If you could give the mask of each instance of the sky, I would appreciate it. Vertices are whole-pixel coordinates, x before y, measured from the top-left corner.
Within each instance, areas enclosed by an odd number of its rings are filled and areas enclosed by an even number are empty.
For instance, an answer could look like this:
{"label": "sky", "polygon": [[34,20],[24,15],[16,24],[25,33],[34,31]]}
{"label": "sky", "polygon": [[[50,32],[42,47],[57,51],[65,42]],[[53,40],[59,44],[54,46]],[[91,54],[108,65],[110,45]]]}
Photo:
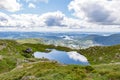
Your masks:
{"label": "sky", "polygon": [[58,31],[78,31],[99,32],[119,32],[120,30],[120,9],[119,4],[120,6],[120,0],[0,0],[0,31],[44,31],[53,31],[51,32]]}

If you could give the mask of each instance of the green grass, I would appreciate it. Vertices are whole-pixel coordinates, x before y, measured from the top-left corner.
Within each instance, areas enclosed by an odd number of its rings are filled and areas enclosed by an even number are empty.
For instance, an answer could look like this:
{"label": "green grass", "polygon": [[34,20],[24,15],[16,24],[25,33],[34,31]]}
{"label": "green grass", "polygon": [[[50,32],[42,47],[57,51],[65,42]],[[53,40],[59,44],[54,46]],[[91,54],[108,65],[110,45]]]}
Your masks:
{"label": "green grass", "polygon": [[120,62],[120,45],[117,45],[113,46],[105,46],[107,47],[102,46],[98,46],[92,47],[85,49],[78,50],[78,52],[82,54],[87,57],[88,61],[89,59],[90,64],[100,64],[109,63]]}
{"label": "green grass", "polygon": [[109,80],[107,79],[112,80],[119,80],[120,78],[120,64],[116,64],[112,63],[114,64],[110,63],[112,64],[104,64],[98,65],[94,65],[95,70],[96,68],[97,73],[101,74],[99,75],[106,77],[104,78],[108,78],[105,80]]}
{"label": "green grass", "polygon": [[22,44],[28,43],[37,44],[38,43],[42,43],[42,39],[37,39],[32,38],[28,39],[20,39],[15,41]]}
{"label": "green grass", "polygon": [[101,66],[101,65],[92,66],[88,66],[72,65],[62,65],[57,63],[51,62],[41,62],[37,61],[39,62],[25,63],[21,65],[20,65],[14,69],[9,72],[1,74],[0,75],[0,80],[18,80],[22,79],[25,80],[23,79],[30,80],[119,80],[120,78],[120,64],[108,65]]}
{"label": "green grass", "polygon": [[[33,39],[33,43],[29,40],[18,41],[12,40],[0,40],[0,80],[41,80],[119,80],[120,78],[120,64],[115,64],[116,62],[120,62],[120,45],[111,46],[103,47],[98,46],[92,47],[86,49],[82,49],[78,50],[72,49],[66,47],[50,45],[46,45],[41,43],[39,43],[39,39],[36,43]],[[50,51],[45,49],[53,49],[65,51],[69,52],[70,51],[76,51],[82,54],[87,57],[91,65],[91,66],[72,65],[65,65],[59,64],[55,62],[50,62],[49,60],[45,59],[44,60],[40,59],[35,59],[32,55],[34,52],[39,51],[44,52],[48,52]],[[28,48],[31,48],[33,50],[31,53],[27,54],[22,51]],[[32,43],[29,43],[30,42]],[[109,64],[110,63],[112,64]]]}

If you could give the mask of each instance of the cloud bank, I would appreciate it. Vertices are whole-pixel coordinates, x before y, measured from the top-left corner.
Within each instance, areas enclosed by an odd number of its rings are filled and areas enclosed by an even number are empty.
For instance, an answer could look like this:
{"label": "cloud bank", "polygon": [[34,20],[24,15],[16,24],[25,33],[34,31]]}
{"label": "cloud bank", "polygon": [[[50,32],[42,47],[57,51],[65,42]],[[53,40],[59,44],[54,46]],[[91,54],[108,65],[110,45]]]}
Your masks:
{"label": "cloud bank", "polygon": [[[62,31],[67,30],[74,31],[78,31],[82,30],[87,31],[93,30],[91,31],[99,31],[99,30],[104,32],[109,31],[120,31],[120,6],[119,8],[120,1],[118,0],[90,0],[92,1],[86,0],[73,0],[69,3],[68,8],[68,10],[72,12],[73,17],[67,17],[63,12],[58,10],[58,11],[44,13],[40,15],[38,14],[31,14],[33,13],[27,14],[8,14],[0,12],[0,28],[17,28],[24,29],[24,28],[28,30],[31,29],[32,31],[35,27],[37,30],[41,30],[43,28],[48,28],[54,30]],[[16,0],[0,0],[0,9],[4,9],[12,12],[19,11],[21,8],[23,4],[20,4],[20,1]],[[48,2],[48,0],[23,0],[26,1],[26,4],[29,4],[28,7],[33,9],[37,7],[36,3],[39,2]]]}
{"label": "cloud bank", "polygon": [[17,14],[19,15],[16,14],[8,15],[4,13],[0,12],[0,26],[5,26],[20,27],[29,27],[27,28],[32,27],[30,28],[37,27],[47,27],[51,26],[52,27],[56,26],[59,27],[63,25],[63,22],[65,17],[63,13],[58,11],[54,12],[51,12],[40,15],[34,14]]}
{"label": "cloud bank", "polygon": [[119,4],[120,6],[120,1],[118,0],[90,0],[92,1],[86,0],[72,0],[68,6],[69,10],[72,10],[73,11],[73,15],[78,18],[85,21],[94,23],[98,24],[109,25],[114,25],[112,24],[116,25],[120,24],[120,17],[119,12],[120,14],[120,9]]}
{"label": "cloud bank", "polygon": [[[25,28],[27,30],[31,29],[32,30],[35,28],[37,28],[37,30],[41,30],[42,28],[47,28],[52,31],[54,28],[54,32],[55,30],[58,31],[68,31],[66,30],[74,31],[87,30],[91,29],[90,30],[98,31],[96,30],[102,30],[102,31],[110,29],[110,31],[113,31],[113,29],[118,30],[119,30],[119,25],[100,25],[93,23],[87,22],[82,20],[71,18],[70,18],[66,16],[61,12],[59,11],[55,11],[57,12],[51,12],[45,13],[41,15],[35,14],[14,14],[8,15],[4,13],[0,12],[0,28],[9,28],[7,27],[12,28],[23,29]],[[42,29],[44,30],[46,29]]]}

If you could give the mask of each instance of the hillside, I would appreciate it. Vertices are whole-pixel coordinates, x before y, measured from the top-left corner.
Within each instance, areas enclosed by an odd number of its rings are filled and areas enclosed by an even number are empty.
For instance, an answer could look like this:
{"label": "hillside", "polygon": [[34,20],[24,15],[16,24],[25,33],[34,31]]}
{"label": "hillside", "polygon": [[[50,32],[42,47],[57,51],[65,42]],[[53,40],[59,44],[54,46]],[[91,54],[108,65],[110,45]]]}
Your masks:
{"label": "hillside", "polygon": [[96,46],[85,49],[78,50],[78,52],[82,54],[87,57],[91,64],[100,64],[109,63],[120,62],[120,45],[116,45],[112,46]]}
{"label": "hillside", "polygon": [[101,65],[99,66],[87,66],[71,65],[63,65],[52,62],[34,62],[30,63],[26,63],[19,66],[9,72],[1,74],[0,75],[0,80],[119,80],[120,78],[120,64]]}
{"label": "hillside", "polygon": [[[62,80],[60,79],[67,80],[77,80],[81,79],[88,80],[92,79],[97,80],[110,80],[108,79],[115,80],[119,80],[120,76],[120,63],[119,65],[120,59],[120,45],[111,46],[105,47],[101,47],[97,46],[88,48],[86,49],[82,49],[78,50],[72,49],[65,47],[49,45],[45,45],[40,43],[35,43],[33,40],[33,43],[29,43],[18,41],[20,42],[13,40],[0,40],[0,80],[41,80],[54,80],[52,79],[58,80]],[[36,59],[32,56],[33,53],[37,51],[45,52],[49,52],[50,51],[45,49],[53,49],[65,51],[69,52],[70,51],[76,51],[82,54],[87,57],[91,65],[90,66],[72,65],[65,65],[59,64],[56,62],[52,62],[48,60]],[[29,54],[24,52],[27,48],[33,49],[32,50]],[[10,75],[12,76],[9,76]]]}
{"label": "hillside", "polygon": [[95,43],[103,45],[110,45],[108,46],[113,45],[120,44],[120,34],[113,34],[108,36],[96,35],[89,35],[83,38],[83,40],[91,40]]}
{"label": "hillside", "polygon": [[[72,49],[64,47],[59,47],[61,46],[56,47],[52,45],[37,44],[33,44],[27,43],[23,44],[19,43],[14,40],[0,40],[0,65],[1,63],[0,68],[0,73],[3,72],[9,71],[10,70],[14,68],[17,64],[17,63],[21,62],[25,62],[23,61],[27,58],[33,58],[32,54],[36,51],[46,52],[50,51],[49,50],[45,50],[49,48],[50,49],[50,48],[53,49],[62,50],[69,51]],[[32,50],[31,54],[30,52],[29,54],[24,52],[24,50],[29,49],[27,48],[31,48]]]}

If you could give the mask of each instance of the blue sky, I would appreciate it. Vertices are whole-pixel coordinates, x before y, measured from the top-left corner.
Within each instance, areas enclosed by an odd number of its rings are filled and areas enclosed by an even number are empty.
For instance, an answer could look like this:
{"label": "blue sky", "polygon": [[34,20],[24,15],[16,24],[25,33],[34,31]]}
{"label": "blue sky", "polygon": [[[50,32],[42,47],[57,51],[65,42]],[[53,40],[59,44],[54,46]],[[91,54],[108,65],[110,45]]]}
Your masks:
{"label": "blue sky", "polygon": [[120,6],[120,1],[116,0],[74,0],[0,0],[0,31],[6,30],[7,31],[11,30],[30,31],[72,31],[85,31],[112,32],[119,32],[120,30],[120,14],[119,16],[120,11],[119,4]]}
{"label": "blue sky", "polygon": [[37,2],[39,3],[33,2],[33,4],[37,5],[35,6],[37,7],[32,9],[28,7],[29,3],[24,3],[26,2],[22,1],[22,4],[24,4],[24,9],[20,11],[16,12],[19,14],[20,13],[27,13],[40,14],[47,13],[48,12],[61,11],[65,14],[69,16],[71,16],[68,10],[67,4],[68,5],[69,4],[71,0],[50,0],[47,2]]}
{"label": "blue sky", "polygon": [[[38,1],[34,2],[34,1],[27,2],[24,0],[20,0],[20,4],[22,4],[23,5],[21,10],[19,11],[14,12],[10,12],[5,10],[0,10],[0,12],[5,12],[7,14],[30,14],[28,13],[35,14],[41,14],[49,12],[61,11],[68,16],[72,17],[71,16],[73,15],[71,15],[69,10],[68,9],[68,4],[69,4],[71,0],[50,0],[47,2],[42,1]],[[37,8],[30,8],[28,7],[29,3],[31,3],[37,6],[35,7]]]}

